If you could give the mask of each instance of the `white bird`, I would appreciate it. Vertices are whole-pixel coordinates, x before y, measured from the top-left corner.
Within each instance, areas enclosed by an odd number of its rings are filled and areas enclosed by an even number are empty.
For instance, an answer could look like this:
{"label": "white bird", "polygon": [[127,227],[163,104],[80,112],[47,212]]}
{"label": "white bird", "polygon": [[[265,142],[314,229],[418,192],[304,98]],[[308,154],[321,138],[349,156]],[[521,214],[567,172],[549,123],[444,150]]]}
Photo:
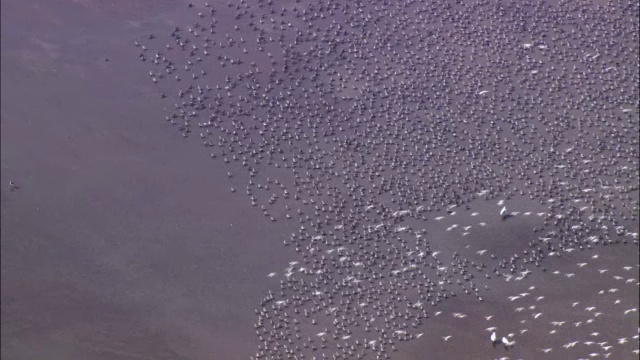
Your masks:
{"label": "white bird", "polygon": [[495,345],[497,341],[497,336],[495,332],[496,331],[492,332],[491,337],[490,335],[491,342]]}
{"label": "white bird", "polygon": [[452,336],[451,335],[447,335],[447,336],[442,337],[444,341],[448,341]]}
{"label": "white bird", "polygon": [[566,349],[568,349],[574,347],[576,344],[577,346],[578,341],[575,341],[573,342],[568,343],[562,346]]}
{"label": "white bird", "polygon": [[505,205],[500,211],[500,215],[503,217],[505,217],[507,214],[507,210]]}
{"label": "white bird", "polygon": [[512,347],[515,343],[515,341],[509,341],[506,337],[502,337],[502,342],[506,348]]}
{"label": "white bird", "polygon": [[268,274],[268,277],[273,277],[277,274],[275,272],[271,272],[273,273]]}
{"label": "white bird", "polygon": [[552,348],[548,348],[547,349],[543,349],[541,350],[545,353],[548,353],[552,351]]}

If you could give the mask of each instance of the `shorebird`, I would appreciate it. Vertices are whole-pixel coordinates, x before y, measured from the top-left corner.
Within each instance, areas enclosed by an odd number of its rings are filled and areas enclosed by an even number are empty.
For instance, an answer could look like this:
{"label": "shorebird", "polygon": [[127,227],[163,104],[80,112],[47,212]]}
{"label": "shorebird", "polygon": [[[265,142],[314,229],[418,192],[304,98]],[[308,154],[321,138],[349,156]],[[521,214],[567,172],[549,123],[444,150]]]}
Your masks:
{"label": "shorebird", "polygon": [[505,349],[507,349],[513,346],[517,342],[513,341],[509,341],[506,337],[502,337],[501,341],[502,343],[505,347]]}
{"label": "shorebird", "polygon": [[493,346],[495,346],[497,343],[497,336],[495,332],[495,331],[490,335],[490,339],[491,341]]}

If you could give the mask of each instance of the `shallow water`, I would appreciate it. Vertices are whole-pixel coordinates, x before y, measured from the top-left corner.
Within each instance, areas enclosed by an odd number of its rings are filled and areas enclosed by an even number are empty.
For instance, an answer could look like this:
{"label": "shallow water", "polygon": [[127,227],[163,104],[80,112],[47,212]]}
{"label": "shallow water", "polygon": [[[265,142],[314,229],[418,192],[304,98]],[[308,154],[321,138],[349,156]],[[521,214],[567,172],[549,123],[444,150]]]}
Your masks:
{"label": "shallow water", "polygon": [[[636,358],[638,349],[638,83],[637,5],[582,2],[538,6],[489,2],[470,4],[373,1],[364,3],[285,1],[215,3],[215,14],[202,2],[96,2],[5,1],[2,5],[1,121],[2,201],[2,356],[13,359],[201,359],[302,358],[497,359]],[[490,328],[516,342],[511,348],[489,342]],[[510,216],[500,217],[502,206]]]}

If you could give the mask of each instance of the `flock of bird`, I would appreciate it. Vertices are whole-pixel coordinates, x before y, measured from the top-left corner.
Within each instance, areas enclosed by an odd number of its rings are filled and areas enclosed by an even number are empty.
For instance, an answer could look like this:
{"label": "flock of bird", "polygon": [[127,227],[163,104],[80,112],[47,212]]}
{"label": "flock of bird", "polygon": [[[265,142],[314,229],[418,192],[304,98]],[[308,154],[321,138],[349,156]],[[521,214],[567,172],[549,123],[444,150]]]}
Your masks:
{"label": "flock of bird", "polygon": [[[149,34],[135,43],[140,59],[150,66],[149,76],[161,96],[172,103],[165,120],[186,138],[197,138],[232,180],[231,193],[245,193],[251,206],[259,207],[267,220],[298,229],[281,242],[297,257],[281,271],[270,272],[267,277],[280,283],[258,304],[255,330],[259,343],[254,359],[329,359],[389,358],[404,341],[420,341],[442,304],[463,297],[482,303],[496,284],[516,286],[536,274],[568,280],[588,265],[566,274],[548,271],[550,260],[620,246],[638,252],[638,103],[638,2],[612,1],[600,4],[583,1],[419,1],[415,0],[315,1],[236,0],[223,4],[188,5],[195,22],[169,30],[166,37]],[[525,332],[503,334],[491,328],[487,352],[518,348]],[[529,321],[545,321],[545,312],[518,303],[515,314],[529,313]],[[637,353],[637,333],[618,339],[618,344],[634,343],[635,349],[620,347],[620,357]],[[504,307],[535,297],[530,290],[502,299]],[[541,349],[540,355],[572,350],[579,342]],[[615,286],[638,287],[638,279],[628,275]],[[625,313],[637,324],[637,303]],[[468,316],[458,311],[452,316],[459,321]],[[599,306],[586,311],[598,318]],[[444,335],[442,341],[453,342],[456,336]],[[539,295],[533,301],[543,303],[546,295]],[[600,344],[605,354],[612,343]]]}

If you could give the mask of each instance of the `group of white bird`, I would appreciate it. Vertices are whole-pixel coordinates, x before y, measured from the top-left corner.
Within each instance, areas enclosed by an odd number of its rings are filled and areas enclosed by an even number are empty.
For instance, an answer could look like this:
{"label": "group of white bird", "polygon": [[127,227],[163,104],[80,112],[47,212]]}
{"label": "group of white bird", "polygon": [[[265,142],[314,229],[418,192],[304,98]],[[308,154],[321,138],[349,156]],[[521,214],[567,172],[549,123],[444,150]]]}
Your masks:
{"label": "group of white bird", "polygon": [[492,341],[493,346],[495,346],[499,343],[503,344],[506,350],[515,345],[516,341],[515,340],[511,340],[511,341],[506,337],[503,336],[499,341],[495,331],[493,331],[490,337],[491,343]]}

